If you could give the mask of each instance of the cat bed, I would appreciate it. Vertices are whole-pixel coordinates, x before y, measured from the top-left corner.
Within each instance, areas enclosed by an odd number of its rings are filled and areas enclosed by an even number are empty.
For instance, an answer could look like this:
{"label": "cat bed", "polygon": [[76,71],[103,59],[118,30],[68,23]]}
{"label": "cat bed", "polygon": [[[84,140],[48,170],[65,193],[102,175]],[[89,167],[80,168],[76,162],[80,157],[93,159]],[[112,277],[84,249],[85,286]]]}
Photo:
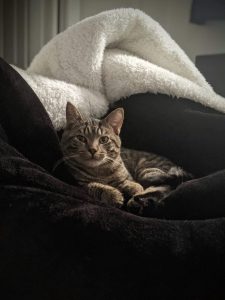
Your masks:
{"label": "cat bed", "polygon": [[165,202],[158,206],[149,206],[145,213],[145,217],[135,215],[94,201],[87,196],[82,189],[72,185],[72,179],[65,169],[61,168],[56,175],[52,173],[53,166],[62,156],[57,135],[45,108],[31,88],[17,72],[1,59],[0,66],[0,183],[1,222],[0,247],[1,258],[0,277],[2,298],[7,299],[86,299],[224,299],[225,253],[225,160],[224,156],[225,142],[225,115],[187,99],[175,100],[168,95],[136,94],[116,104],[125,108],[125,122],[122,132],[122,138],[126,146],[157,152],[165,155],[195,174],[198,178],[183,184],[168,197]]}

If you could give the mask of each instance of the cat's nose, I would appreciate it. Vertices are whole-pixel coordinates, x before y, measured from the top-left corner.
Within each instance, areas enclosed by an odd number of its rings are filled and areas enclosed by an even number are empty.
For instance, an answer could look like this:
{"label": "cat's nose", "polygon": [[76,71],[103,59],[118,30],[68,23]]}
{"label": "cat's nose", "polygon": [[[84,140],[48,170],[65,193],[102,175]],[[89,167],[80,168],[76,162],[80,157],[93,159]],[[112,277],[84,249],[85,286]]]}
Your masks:
{"label": "cat's nose", "polygon": [[93,148],[89,148],[89,150],[88,150],[92,155],[93,157],[94,155],[97,151],[97,149]]}

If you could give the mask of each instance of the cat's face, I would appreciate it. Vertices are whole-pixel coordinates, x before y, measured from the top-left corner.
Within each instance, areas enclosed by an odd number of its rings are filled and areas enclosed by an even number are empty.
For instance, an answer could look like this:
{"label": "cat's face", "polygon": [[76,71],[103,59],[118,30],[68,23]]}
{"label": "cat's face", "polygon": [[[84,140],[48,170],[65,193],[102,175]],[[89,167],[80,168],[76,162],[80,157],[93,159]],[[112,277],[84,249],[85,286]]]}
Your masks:
{"label": "cat's face", "polygon": [[68,161],[70,165],[75,164],[91,167],[96,167],[107,163],[111,163],[117,159],[120,155],[121,142],[119,136],[120,131],[123,121],[123,115],[124,117],[123,109],[119,108],[113,111],[102,120],[92,119],[87,120],[83,119],[79,112],[72,104],[68,102],[66,110],[67,125],[62,137],[61,144],[65,159]]}

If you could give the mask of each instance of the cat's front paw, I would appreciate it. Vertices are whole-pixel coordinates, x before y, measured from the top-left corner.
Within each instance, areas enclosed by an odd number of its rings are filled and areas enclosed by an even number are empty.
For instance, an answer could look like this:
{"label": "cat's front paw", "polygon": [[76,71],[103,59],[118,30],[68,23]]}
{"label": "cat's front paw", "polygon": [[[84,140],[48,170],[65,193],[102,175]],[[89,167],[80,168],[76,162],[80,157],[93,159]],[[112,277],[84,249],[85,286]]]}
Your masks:
{"label": "cat's front paw", "polygon": [[119,188],[123,193],[126,199],[130,199],[129,198],[134,196],[135,195],[143,192],[144,190],[142,186],[138,183],[130,180],[126,180],[126,181],[122,183],[119,187]]}
{"label": "cat's front paw", "polygon": [[143,212],[145,208],[150,206],[150,204],[149,200],[145,199],[147,200],[137,201],[135,200],[133,196],[127,203],[126,207],[127,211],[128,211],[135,214],[139,215],[143,215]]}
{"label": "cat's front paw", "polygon": [[153,186],[146,189],[141,193],[135,195],[128,201],[127,206],[127,210],[131,212],[139,215],[143,215],[143,213],[146,208],[150,209],[154,209],[156,205],[170,193],[171,189],[169,186]]}
{"label": "cat's front paw", "polygon": [[109,192],[108,191],[106,196],[105,194],[105,202],[106,202],[111,205],[119,208],[123,206],[124,202],[124,198],[122,194],[119,190],[115,189],[114,189]]}

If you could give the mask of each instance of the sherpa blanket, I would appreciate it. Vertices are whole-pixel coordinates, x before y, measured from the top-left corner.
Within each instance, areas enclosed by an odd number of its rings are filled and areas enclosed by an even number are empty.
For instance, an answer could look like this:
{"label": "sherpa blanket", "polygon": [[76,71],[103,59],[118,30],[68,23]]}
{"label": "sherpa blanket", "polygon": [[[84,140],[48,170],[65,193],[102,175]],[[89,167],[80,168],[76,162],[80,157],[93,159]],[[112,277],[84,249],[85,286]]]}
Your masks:
{"label": "sherpa blanket", "polygon": [[216,94],[184,52],[159,24],[140,10],[130,8],[107,11],[86,19],[74,25],[55,37],[43,47],[33,60],[27,71],[17,69],[39,97],[50,116],[55,128],[59,129],[65,126],[65,107],[67,101],[71,101],[85,114],[100,117],[107,111],[109,104],[117,100],[135,94],[149,92],[154,94],[159,93],[179,98],[186,98],[215,109],[221,112],[225,112],[225,99]]}

